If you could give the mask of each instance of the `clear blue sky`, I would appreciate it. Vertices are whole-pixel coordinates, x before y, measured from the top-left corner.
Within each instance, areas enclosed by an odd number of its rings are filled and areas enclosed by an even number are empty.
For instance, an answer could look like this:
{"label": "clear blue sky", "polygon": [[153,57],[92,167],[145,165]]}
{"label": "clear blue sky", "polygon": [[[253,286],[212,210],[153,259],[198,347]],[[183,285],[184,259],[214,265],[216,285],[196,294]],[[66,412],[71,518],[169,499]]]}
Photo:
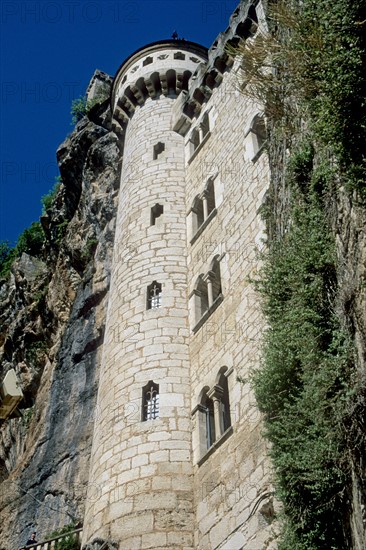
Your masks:
{"label": "clear blue sky", "polygon": [[51,189],[58,172],[56,161],[56,149],[72,129],[70,111],[72,99],[83,95],[95,69],[99,69],[113,76],[121,63],[132,52],[147,43],[170,37],[175,28],[180,36],[209,47],[219,32],[225,31],[229,18],[240,0],[21,0],[2,0],[0,5],[1,21],[1,105],[0,157],[1,175],[0,198],[0,240],[8,240],[14,246],[20,233],[41,215],[41,197]]}

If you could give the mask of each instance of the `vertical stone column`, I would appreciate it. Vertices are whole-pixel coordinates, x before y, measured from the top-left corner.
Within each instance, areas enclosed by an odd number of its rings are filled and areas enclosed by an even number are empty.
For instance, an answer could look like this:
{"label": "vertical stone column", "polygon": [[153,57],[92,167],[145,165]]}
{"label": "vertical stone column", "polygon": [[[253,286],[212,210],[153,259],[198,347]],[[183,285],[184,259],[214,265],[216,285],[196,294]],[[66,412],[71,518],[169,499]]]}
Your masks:
{"label": "vertical stone column", "polygon": [[[98,416],[95,421],[89,490],[84,528],[84,544],[97,538],[116,541],[120,548],[193,548],[193,472],[191,452],[189,332],[188,325],[184,138],[171,130],[171,113],[176,95],[172,89],[172,75],[167,71],[161,81],[164,85],[155,97],[145,97],[135,109],[126,130],[112,274],[107,321],[98,395]],[[142,390],[150,380],[159,386],[159,418],[143,421]],[[154,281],[162,287],[160,307],[148,308],[147,289]],[[158,204],[163,207],[163,212],[152,225],[151,209]],[[154,147],[159,143],[165,144],[164,150],[154,160]],[[144,67],[143,61],[147,54],[143,52],[137,56],[138,67]],[[144,90],[140,75],[139,86],[130,86],[129,90]],[[135,101],[128,91],[130,103]],[[160,93],[164,87],[167,95]]]}

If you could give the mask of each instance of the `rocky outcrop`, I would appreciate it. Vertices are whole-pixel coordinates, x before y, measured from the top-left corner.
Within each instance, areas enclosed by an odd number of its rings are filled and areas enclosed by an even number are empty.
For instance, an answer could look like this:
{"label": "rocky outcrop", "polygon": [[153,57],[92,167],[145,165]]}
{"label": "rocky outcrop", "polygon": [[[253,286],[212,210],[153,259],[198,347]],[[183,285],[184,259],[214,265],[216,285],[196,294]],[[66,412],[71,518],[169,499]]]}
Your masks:
{"label": "rocky outcrop", "polygon": [[[103,340],[106,304],[109,285],[117,195],[119,184],[120,155],[115,134],[111,131],[109,104],[105,101],[94,106],[60,147],[57,153],[62,183],[51,208],[41,219],[47,239],[42,260],[24,255],[14,263],[9,279],[0,280],[0,317],[2,327],[0,345],[1,381],[9,368],[14,368],[22,386],[24,399],[20,406],[21,417],[3,421],[0,430],[0,477],[2,481],[1,506],[3,511],[0,529],[1,550],[13,550],[23,544],[31,530],[37,530],[39,541],[52,531],[82,518],[88,482],[88,469],[101,347]],[[102,82],[104,89],[110,85],[111,78],[98,72],[98,83]]]}

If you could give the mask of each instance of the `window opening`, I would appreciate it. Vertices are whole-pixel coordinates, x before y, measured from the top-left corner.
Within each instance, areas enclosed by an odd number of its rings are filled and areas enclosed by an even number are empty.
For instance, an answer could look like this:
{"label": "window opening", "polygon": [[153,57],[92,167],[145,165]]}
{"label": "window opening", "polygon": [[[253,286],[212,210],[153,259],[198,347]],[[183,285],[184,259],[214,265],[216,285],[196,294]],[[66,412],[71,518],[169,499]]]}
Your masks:
{"label": "window opening", "polygon": [[165,144],[161,142],[159,142],[153,146],[153,160],[157,160],[161,154],[162,154],[165,149]]}
{"label": "window opening", "polygon": [[212,303],[217,299],[220,294],[222,294],[221,279],[220,267],[220,263],[217,258],[215,258],[212,264],[212,268],[210,272],[209,271],[209,276],[208,278],[211,283],[212,287]]}
{"label": "window opening", "polygon": [[212,400],[208,397],[207,393],[203,396],[202,403],[205,411],[206,429],[206,444],[208,450],[212,446],[215,441],[216,437],[215,429],[214,412],[214,404]]}
{"label": "window opening", "polygon": [[204,114],[200,127],[201,125],[202,135],[202,140],[207,135],[210,129],[209,126],[209,118],[207,113],[205,113],[205,116]]}
{"label": "window opening", "polygon": [[159,282],[153,281],[153,283],[147,287],[147,309],[156,309],[161,307],[162,299],[162,286]]}
{"label": "window opening", "polygon": [[207,285],[203,279],[200,275],[196,288],[196,292],[195,292],[198,297],[199,301],[199,317],[196,322],[200,321],[199,320],[209,308],[209,304],[208,295]]}
{"label": "window opening", "polygon": [[220,408],[221,433],[224,433],[231,425],[230,408],[229,395],[228,380],[224,373],[222,373],[219,380],[219,386],[222,388],[223,392],[221,397]]}
{"label": "window opening", "polygon": [[258,152],[264,144],[266,140],[266,132],[265,123],[263,117],[258,116],[254,119],[252,127],[252,131],[255,135],[257,140],[257,146],[256,148]]}
{"label": "window opening", "polygon": [[151,209],[151,224],[152,226],[155,225],[156,221],[156,219],[160,217],[163,213],[164,209],[163,205],[161,205],[157,203]]}
{"label": "window opening", "polygon": [[193,148],[193,151],[195,151],[198,147],[200,143],[200,138],[198,130],[194,130],[192,134],[191,140]]}
{"label": "window opening", "polygon": [[147,385],[142,389],[142,399],[143,403],[142,414],[142,421],[153,420],[159,417],[159,385],[153,382],[154,381],[149,381]]}

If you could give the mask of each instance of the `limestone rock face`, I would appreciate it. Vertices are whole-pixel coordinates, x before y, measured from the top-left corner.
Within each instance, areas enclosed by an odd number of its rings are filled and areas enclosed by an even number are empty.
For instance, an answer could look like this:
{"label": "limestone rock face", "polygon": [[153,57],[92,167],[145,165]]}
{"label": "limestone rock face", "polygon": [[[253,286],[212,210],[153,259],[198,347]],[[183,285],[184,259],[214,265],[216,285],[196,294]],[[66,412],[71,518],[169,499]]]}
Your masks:
{"label": "limestone rock face", "polygon": [[[108,293],[119,175],[120,155],[115,134],[111,131],[108,100],[94,106],[60,147],[57,153],[62,183],[51,208],[41,219],[47,239],[42,260],[25,254],[14,263],[9,278],[0,281],[0,316],[1,322],[0,357],[1,361],[0,382],[10,368],[14,368],[25,396],[20,406],[22,417],[3,421],[0,430],[0,477],[2,484],[0,507],[3,511],[0,526],[1,550],[13,550],[23,544],[32,530],[36,530],[40,541],[53,530],[83,518],[88,480],[89,462],[101,344],[103,339],[106,303]],[[106,89],[110,84],[110,77],[98,71],[98,78]]]}

